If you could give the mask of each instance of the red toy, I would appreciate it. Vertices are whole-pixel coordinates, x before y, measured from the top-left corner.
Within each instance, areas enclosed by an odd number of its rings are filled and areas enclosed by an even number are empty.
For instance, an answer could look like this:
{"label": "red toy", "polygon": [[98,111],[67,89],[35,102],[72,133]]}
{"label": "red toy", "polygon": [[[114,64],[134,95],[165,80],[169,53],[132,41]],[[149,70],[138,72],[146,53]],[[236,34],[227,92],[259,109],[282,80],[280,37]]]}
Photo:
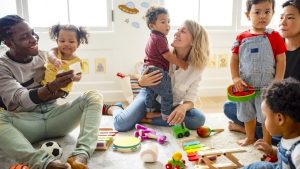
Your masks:
{"label": "red toy", "polygon": [[263,155],[262,159],[261,157],[261,161],[264,161],[274,163],[278,161],[278,158],[276,156],[268,155],[264,154],[266,155]]}
{"label": "red toy", "polygon": [[185,167],[185,160],[182,159],[182,154],[179,152],[175,152],[174,154],[173,152],[172,159],[169,160],[165,167],[167,168],[165,169],[184,169]]}
{"label": "red toy", "polygon": [[211,128],[204,126],[200,126],[202,127],[198,127],[196,130],[199,137],[205,138],[210,136],[212,132],[215,132],[215,134],[219,133],[225,130],[223,129],[209,129]]}
{"label": "red toy", "polygon": [[121,78],[124,78],[126,75],[120,72],[119,72],[115,75]]}
{"label": "red toy", "polygon": [[256,97],[257,92],[259,92],[259,89],[255,89],[254,87],[250,86],[244,87],[243,91],[237,91],[235,87],[233,86],[235,85],[230,85],[227,89],[227,96],[230,101],[238,102],[242,102],[247,101],[255,97]]}
{"label": "red toy", "polygon": [[29,169],[29,167],[25,165],[21,164],[15,164],[9,167],[11,168],[8,169]]}
{"label": "red toy", "polygon": [[157,134],[155,130],[151,129],[139,124],[136,124],[135,126],[136,130],[134,134],[136,138],[137,137],[140,137],[141,141],[142,142],[147,139],[155,139],[158,143],[163,144],[166,142],[166,137],[165,135],[161,135]]}

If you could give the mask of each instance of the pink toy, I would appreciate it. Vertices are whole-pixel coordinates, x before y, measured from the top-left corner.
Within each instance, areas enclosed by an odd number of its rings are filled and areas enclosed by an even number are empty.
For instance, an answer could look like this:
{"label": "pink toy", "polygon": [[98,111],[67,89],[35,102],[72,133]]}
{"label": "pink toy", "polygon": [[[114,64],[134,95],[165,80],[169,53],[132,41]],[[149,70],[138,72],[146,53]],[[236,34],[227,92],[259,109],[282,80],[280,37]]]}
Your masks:
{"label": "pink toy", "polygon": [[121,78],[125,78],[123,77],[127,76],[129,75],[126,75],[120,72],[119,72],[115,75]]}
{"label": "pink toy", "polygon": [[151,129],[139,124],[136,124],[135,126],[136,130],[134,134],[136,138],[137,137],[140,137],[141,141],[142,142],[147,139],[153,139],[157,140],[158,143],[163,144],[166,142],[166,136],[164,135],[158,135],[155,130]]}

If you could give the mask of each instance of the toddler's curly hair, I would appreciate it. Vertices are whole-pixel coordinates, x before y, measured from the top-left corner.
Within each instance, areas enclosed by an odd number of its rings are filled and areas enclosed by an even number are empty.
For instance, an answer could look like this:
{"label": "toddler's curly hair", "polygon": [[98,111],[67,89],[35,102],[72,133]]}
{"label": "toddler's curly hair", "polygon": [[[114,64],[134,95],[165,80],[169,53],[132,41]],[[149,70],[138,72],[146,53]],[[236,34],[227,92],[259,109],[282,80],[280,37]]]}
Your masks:
{"label": "toddler's curly hair", "polygon": [[160,14],[168,14],[168,13],[167,9],[166,9],[162,7],[157,7],[153,6],[151,7],[147,10],[147,11],[145,16],[148,28],[151,29],[150,24],[154,24],[157,19],[157,16]]}
{"label": "toddler's curly hair", "polygon": [[300,82],[295,79],[290,77],[281,81],[278,81],[274,82],[270,85],[264,90],[263,91],[262,96],[266,103],[272,111],[272,112],[277,113],[281,113],[285,115],[290,117],[294,122],[299,123],[300,121]]}

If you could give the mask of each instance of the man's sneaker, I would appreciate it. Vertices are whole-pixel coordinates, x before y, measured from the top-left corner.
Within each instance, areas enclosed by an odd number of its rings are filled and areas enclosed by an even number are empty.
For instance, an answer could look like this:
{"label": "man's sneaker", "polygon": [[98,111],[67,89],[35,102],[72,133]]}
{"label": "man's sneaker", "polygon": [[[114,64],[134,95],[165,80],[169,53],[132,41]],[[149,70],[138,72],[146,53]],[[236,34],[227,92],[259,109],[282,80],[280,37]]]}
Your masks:
{"label": "man's sneaker", "polygon": [[111,115],[109,114],[108,113],[109,108],[113,106],[117,106],[123,109],[124,109],[123,106],[122,102],[117,102],[113,105],[107,104],[103,104],[102,113],[102,115]]}

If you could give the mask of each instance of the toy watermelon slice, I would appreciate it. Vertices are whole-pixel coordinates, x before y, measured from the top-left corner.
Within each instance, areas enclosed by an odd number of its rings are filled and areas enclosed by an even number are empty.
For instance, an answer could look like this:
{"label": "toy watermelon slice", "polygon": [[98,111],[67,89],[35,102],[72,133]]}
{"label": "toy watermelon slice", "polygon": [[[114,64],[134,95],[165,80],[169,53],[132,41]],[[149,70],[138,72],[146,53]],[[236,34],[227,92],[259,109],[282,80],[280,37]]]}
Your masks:
{"label": "toy watermelon slice", "polygon": [[248,86],[243,89],[243,91],[237,91],[235,87],[233,86],[235,85],[231,85],[227,87],[227,94],[228,100],[236,102],[243,102],[248,101],[254,98],[255,98],[257,93],[255,88],[251,86]]}

